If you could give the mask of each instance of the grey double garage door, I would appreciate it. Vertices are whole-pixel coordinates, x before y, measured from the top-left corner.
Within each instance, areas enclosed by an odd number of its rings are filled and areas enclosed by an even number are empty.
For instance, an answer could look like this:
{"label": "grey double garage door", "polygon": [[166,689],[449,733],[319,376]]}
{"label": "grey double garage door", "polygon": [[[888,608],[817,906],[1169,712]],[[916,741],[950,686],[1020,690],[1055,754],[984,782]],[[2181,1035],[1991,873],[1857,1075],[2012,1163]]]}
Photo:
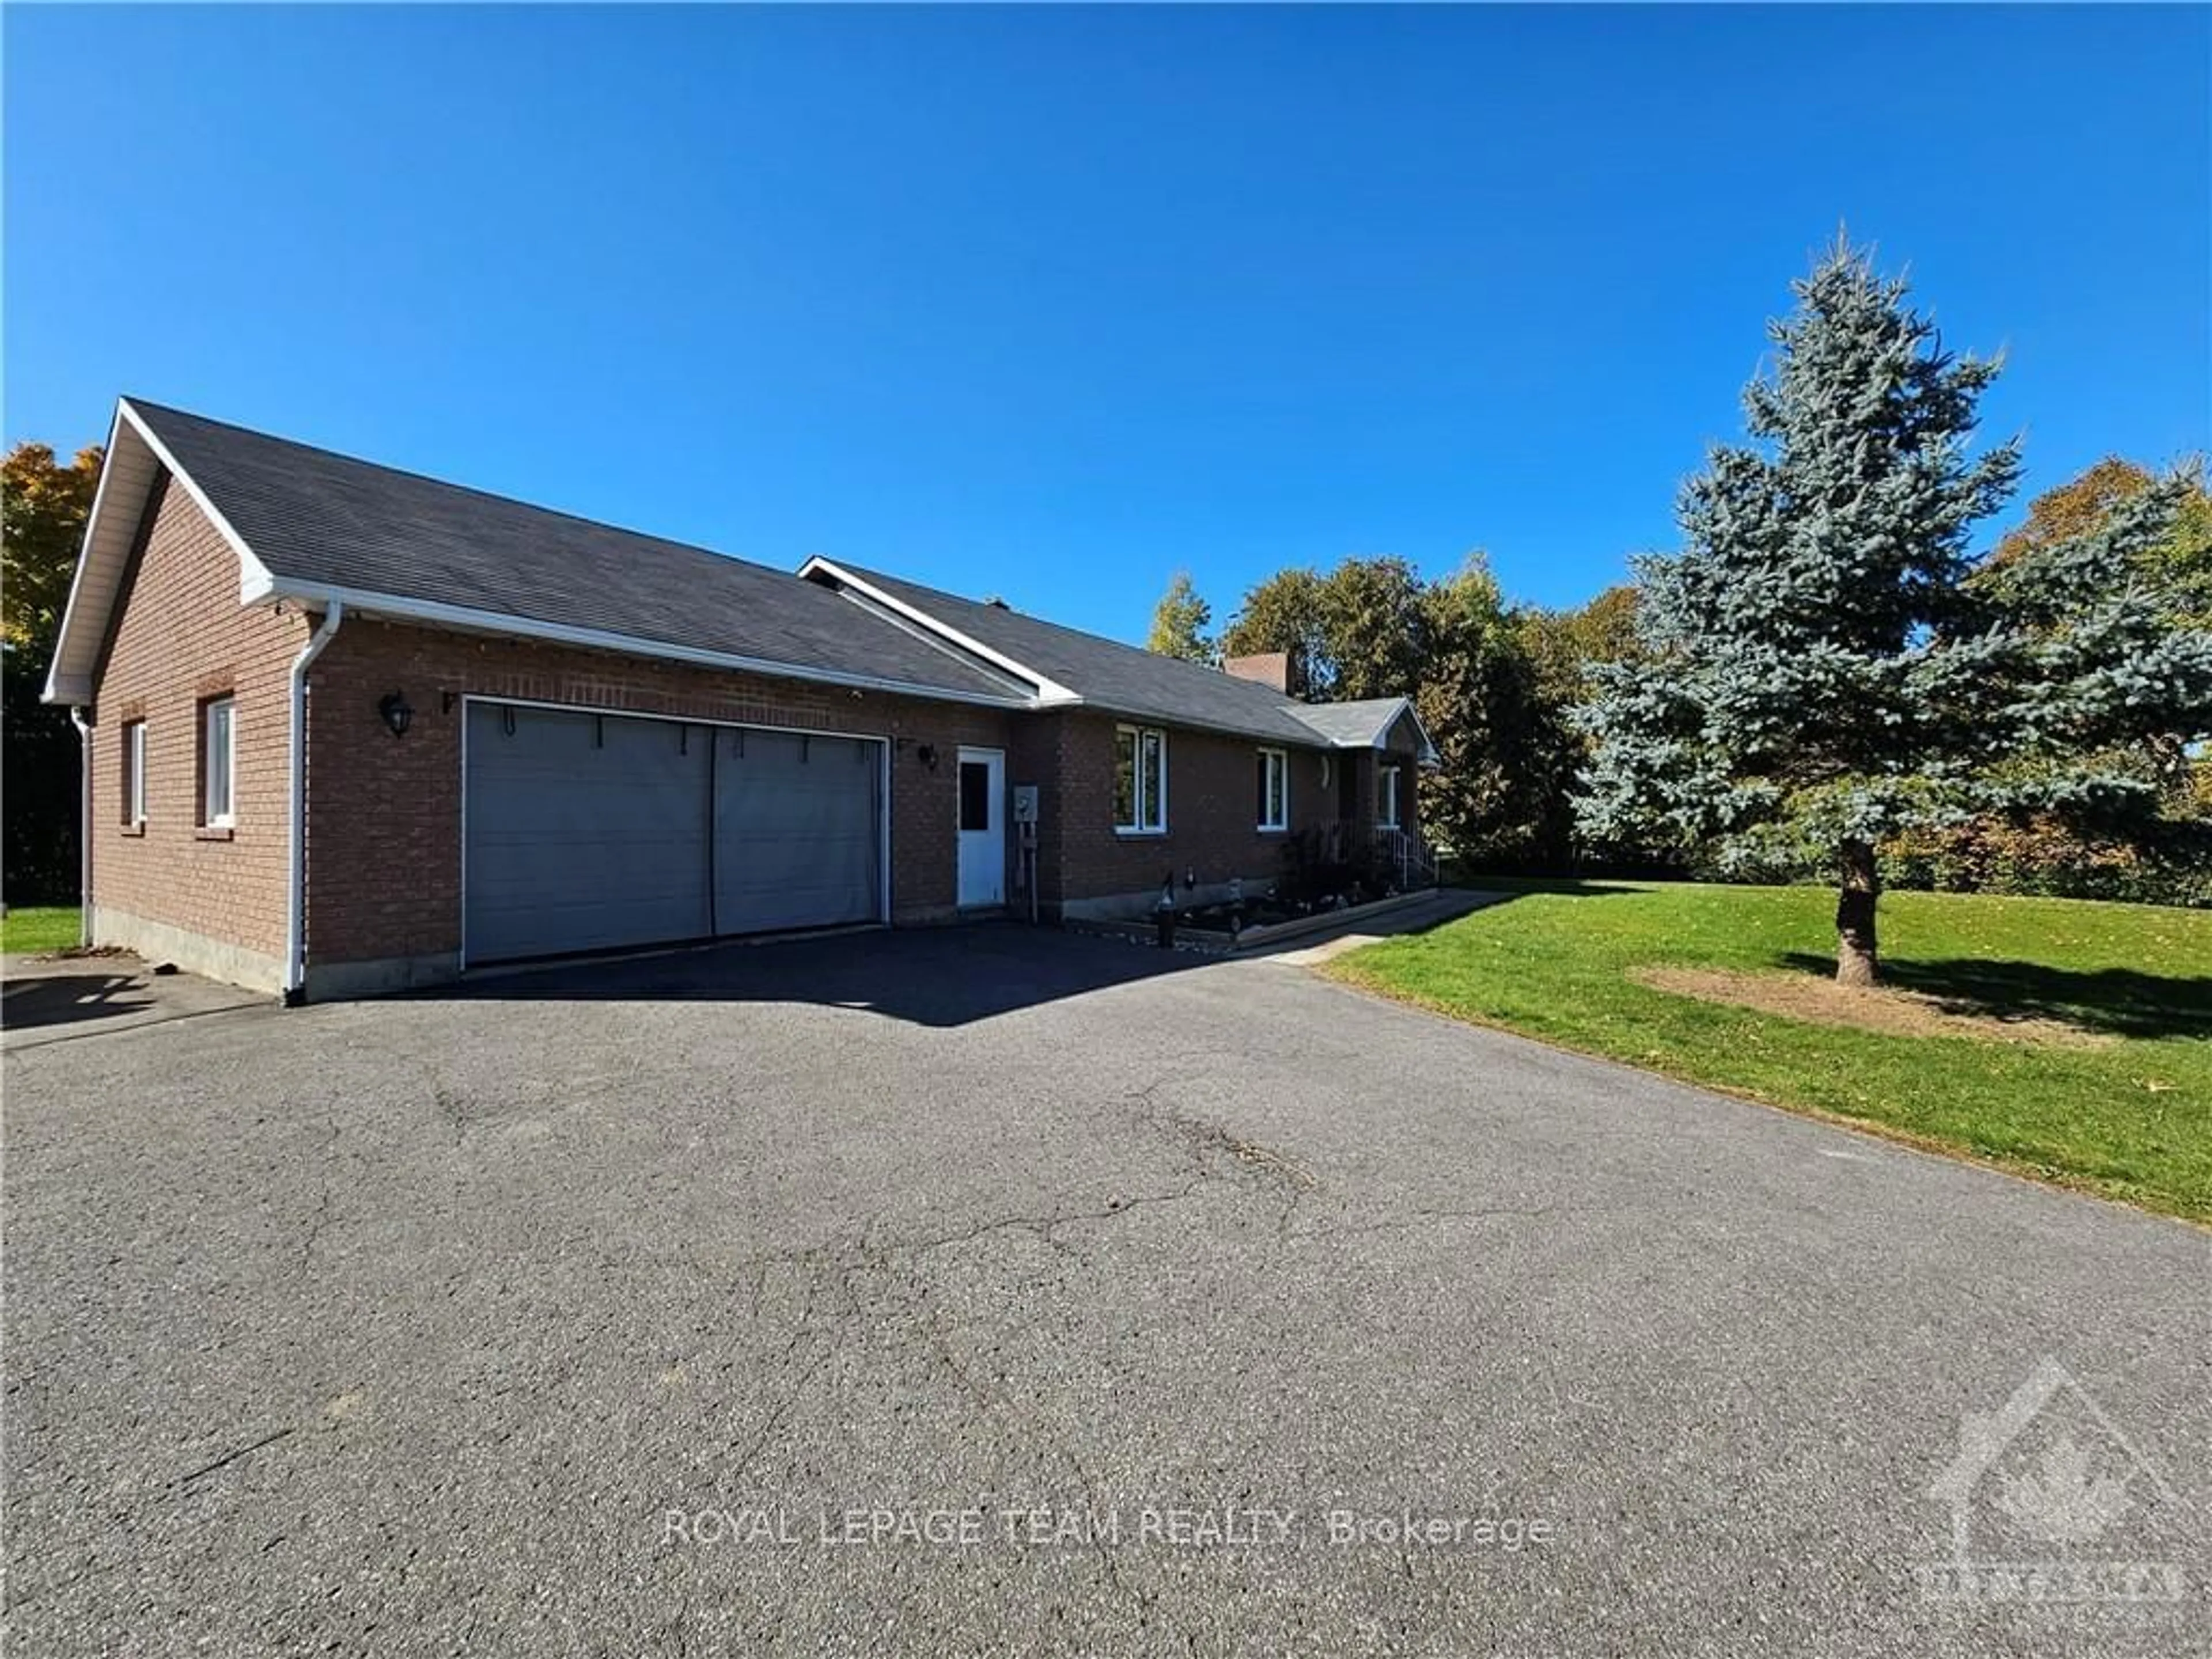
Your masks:
{"label": "grey double garage door", "polygon": [[467,705],[465,775],[465,952],[469,963],[883,919],[883,746],[877,741],[472,702]]}

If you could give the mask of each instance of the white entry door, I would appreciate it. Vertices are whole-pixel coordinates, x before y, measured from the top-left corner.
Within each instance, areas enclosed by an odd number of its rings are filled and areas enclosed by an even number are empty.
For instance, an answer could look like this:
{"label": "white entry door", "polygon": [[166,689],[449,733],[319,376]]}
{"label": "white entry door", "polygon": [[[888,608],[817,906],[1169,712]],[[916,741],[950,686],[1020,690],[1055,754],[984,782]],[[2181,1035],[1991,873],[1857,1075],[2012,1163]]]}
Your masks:
{"label": "white entry door", "polygon": [[957,904],[963,908],[1002,905],[1005,902],[1006,854],[1003,750],[963,747],[957,750]]}

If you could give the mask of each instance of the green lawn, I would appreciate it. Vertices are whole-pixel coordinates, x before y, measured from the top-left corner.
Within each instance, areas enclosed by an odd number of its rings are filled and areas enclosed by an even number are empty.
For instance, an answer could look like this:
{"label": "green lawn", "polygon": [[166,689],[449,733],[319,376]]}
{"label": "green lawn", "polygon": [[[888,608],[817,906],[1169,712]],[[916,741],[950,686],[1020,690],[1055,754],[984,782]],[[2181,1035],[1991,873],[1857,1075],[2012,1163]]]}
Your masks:
{"label": "green lawn", "polygon": [[80,941],[80,912],[74,907],[11,908],[0,921],[0,953],[48,951],[76,945]]}
{"label": "green lawn", "polygon": [[1651,989],[1626,977],[1629,969],[1654,965],[1826,974],[1832,968],[1832,896],[1814,889],[1756,889],[1686,884],[1560,883],[1516,885],[1509,900],[1425,934],[1389,940],[1338,958],[1328,969],[1348,981],[1466,1018],[1794,1109],[1831,1114],[2018,1171],[2197,1220],[2212,1220],[2212,912],[2068,901],[1894,892],[1880,902],[1887,981],[1964,1008],[2057,1020],[2108,1039],[2097,1046],[2034,1045],[1980,1036],[1903,1036],[1811,1023]]}

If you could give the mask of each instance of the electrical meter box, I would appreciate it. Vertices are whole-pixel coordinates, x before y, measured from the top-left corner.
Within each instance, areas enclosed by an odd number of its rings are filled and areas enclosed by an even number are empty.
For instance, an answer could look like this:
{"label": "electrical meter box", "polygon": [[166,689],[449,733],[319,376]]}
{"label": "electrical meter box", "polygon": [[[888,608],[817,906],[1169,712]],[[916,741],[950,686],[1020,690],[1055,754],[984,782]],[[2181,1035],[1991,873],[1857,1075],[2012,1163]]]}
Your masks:
{"label": "electrical meter box", "polygon": [[1013,789],[1013,819],[1018,824],[1035,824],[1039,819],[1039,790],[1036,785],[1018,785]]}

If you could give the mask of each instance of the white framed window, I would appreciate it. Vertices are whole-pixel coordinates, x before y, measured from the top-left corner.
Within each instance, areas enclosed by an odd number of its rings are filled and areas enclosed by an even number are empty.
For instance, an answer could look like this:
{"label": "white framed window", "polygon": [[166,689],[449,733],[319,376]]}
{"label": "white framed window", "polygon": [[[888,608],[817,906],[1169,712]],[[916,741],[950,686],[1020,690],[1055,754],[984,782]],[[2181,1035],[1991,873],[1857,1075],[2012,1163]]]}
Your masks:
{"label": "white framed window", "polygon": [[1384,765],[1378,768],[1376,779],[1376,817],[1379,827],[1397,828],[1400,824],[1400,801],[1399,795],[1400,768],[1395,765]]}
{"label": "white framed window", "polygon": [[1120,726],[1115,729],[1114,815],[1116,832],[1125,834],[1162,834],[1166,830],[1167,746],[1166,732],[1155,728]]}
{"label": "white framed window", "polygon": [[1287,755],[1283,750],[1263,748],[1256,750],[1256,825],[1261,831],[1280,831],[1287,828],[1288,811],[1288,773]]}
{"label": "white framed window", "polygon": [[122,767],[124,823],[128,827],[143,829],[147,818],[146,725],[143,719],[128,721],[123,726]]}
{"label": "white framed window", "polygon": [[201,726],[203,823],[209,828],[229,828],[234,824],[235,744],[234,699],[226,696],[210,700],[203,705]]}

